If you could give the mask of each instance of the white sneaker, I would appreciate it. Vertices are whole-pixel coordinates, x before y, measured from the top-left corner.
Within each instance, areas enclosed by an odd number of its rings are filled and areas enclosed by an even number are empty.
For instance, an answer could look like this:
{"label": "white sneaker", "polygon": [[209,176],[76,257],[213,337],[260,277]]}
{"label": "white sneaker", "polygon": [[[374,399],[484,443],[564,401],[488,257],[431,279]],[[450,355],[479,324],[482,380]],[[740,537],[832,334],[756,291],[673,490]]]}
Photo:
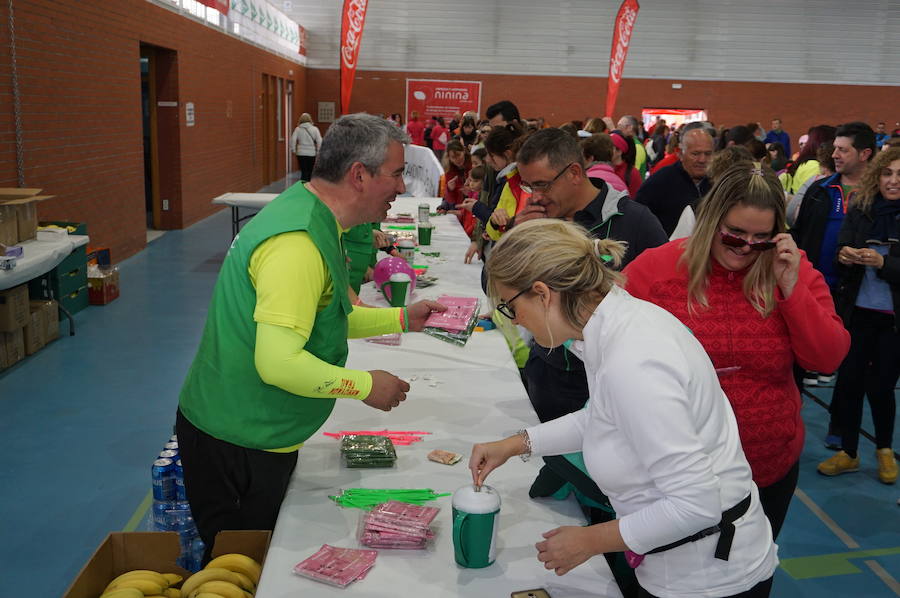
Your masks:
{"label": "white sneaker", "polygon": [[805,386],[817,386],[819,381],[818,376],[816,372],[807,371],[804,375],[802,381]]}
{"label": "white sneaker", "polygon": [[828,375],[823,374],[819,374],[817,377],[818,384],[831,384],[834,380],[835,377],[834,374]]}

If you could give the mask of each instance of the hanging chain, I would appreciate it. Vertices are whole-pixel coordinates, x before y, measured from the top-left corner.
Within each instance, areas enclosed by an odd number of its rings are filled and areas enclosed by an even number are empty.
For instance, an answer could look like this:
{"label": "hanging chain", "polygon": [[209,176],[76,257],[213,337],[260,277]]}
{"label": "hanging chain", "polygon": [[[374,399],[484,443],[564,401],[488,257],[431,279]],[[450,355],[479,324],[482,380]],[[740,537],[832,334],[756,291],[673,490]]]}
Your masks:
{"label": "hanging chain", "polygon": [[13,104],[14,108],[17,180],[19,187],[25,187],[24,150],[23,131],[21,117],[21,100],[17,72],[17,62],[14,21],[13,6],[13,0],[8,0],[8,23],[10,38],[10,45],[12,80]]}

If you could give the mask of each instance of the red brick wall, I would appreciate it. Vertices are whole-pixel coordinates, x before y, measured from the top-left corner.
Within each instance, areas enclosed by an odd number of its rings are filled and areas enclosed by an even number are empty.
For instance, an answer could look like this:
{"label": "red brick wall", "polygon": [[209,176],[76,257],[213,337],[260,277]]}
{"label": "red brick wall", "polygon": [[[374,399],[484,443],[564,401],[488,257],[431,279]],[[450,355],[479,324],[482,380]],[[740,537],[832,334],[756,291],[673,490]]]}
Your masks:
{"label": "red brick wall", "polygon": [[[705,108],[713,122],[730,126],[756,121],[768,129],[773,117],[781,116],[785,128],[795,140],[811,126],[861,120],[874,124],[879,121],[886,121],[890,130],[893,122],[900,120],[900,87],[874,87],[839,85],[636,79],[622,81],[616,108],[616,116],[630,113],[639,117],[642,108]],[[550,124],[558,125],[569,120],[602,115],[605,106],[606,78],[495,75],[481,74],[413,73],[378,71],[357,71],[350,110],[377,113],[405,113],[405,78],[482,81],[482,114],[488,105],[506,98],[517,104],[523,117],[545,117]],[[339,74],[337,70],[308,69],[307,74],[309,92],[307,105],[315,107],[317,101],[339,101]],[[672,89],[672,83],[682,83],[683,89]]]}
{"label": "red brick wall", "polygon": [[[40,205],[40,218],[86,221],[93,244],[111,247],[116,262],[145,247],[145,211],[139,55],[141,42],[177,51],[179,108],[160,108],[178,112],[180,157],[167,167],[180,170],[180,199],[164,217],[165,228],[185,227],[215,211],[209,202],[213,197],[227,191],[256,191],[262,184],[262,147],[259,99],[262,72],[294,80],[295,116],[300,114],[305,90],[305,68],[143,0],[118,0],[114,2],[85,2],[78,0],[32,0],[14,3],[18,73],[21,90],[25,150],[26,184],[57,197]],[[0,106],[0,186],[16,186],[16,172],[9,46],[0,43]],[[195,104],[196,127],[184,126],[184,102]],[[0,7],[0,19],[6,40],[8,12],[5,1]],[[277,152],[282,166],[284,150]]]}

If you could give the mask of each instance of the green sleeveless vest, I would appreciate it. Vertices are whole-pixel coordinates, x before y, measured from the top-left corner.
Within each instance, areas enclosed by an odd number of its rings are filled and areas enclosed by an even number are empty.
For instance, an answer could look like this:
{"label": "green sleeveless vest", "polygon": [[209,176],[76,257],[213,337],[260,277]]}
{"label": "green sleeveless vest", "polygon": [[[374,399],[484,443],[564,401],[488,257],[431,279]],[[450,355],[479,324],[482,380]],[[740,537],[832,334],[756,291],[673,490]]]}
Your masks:
{"label": "green sleeveless vest", "polygon": [[342,240],[348,260],[350,286],[357,294],[364,279],[367,269],[373,264],[375,253],[373,242],[372,224],[364,223],[348,229],[343,235]]}
{"label": "green sleeveless vest", "polygon": [[293,231],[307,231],[326,263],[334,289],[332,301],[317,314],[311,334],[305,349],[325,362],[343,367],[347,357],[347,316],[352,309],[347,295],[348,273],[335,219],[329,208],[299,182],[277,197],[249,222],[234,240],[225,258],[215,287],[199,349],[180,394],[179,405],[184,416],[199,429],[216,438],[240,446],[262,450],[289,447],[303,442],[316,432],[326,420],[334,407],[334,399],[300,397],[263,382],[257,373],[254,362],[256,324],[253,318],[256,302],[256,294],[248,274],[251,255],[262,242],[276,235]]}

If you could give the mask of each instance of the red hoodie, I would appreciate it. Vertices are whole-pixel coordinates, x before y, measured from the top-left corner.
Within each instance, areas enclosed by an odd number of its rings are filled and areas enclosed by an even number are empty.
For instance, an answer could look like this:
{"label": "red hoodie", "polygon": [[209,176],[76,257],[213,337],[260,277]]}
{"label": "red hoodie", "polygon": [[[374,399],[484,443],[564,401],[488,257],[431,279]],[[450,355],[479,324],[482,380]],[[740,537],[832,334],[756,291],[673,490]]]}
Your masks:
{"label": "red hoodie", "polygon": [[787,301],[776,289],[776,305],[769,317],[763,318],[743,295],[742,283],[747,271],[730,272],[713,260],[707,290],[708,310],[694,304],[695,314],[689,314],[687,306],[687,269],[677,262],[685,250],[683,238],[645,251],[628,265],[624,272],[627,278],[626,290],[634,296],[652,302],[673,314],[690,329],[706,350],[719,373],[720,382],[734,409],[743,448],[758,487],[766,487],[782,479],[799,458],[803,446],[804,428],[800,413],[801,399],[793,374],[794,361],[808,370],[835,372],[849,349],[850,337],[835,312],[831,295],[822,276],[802,254],[797,285]]}

